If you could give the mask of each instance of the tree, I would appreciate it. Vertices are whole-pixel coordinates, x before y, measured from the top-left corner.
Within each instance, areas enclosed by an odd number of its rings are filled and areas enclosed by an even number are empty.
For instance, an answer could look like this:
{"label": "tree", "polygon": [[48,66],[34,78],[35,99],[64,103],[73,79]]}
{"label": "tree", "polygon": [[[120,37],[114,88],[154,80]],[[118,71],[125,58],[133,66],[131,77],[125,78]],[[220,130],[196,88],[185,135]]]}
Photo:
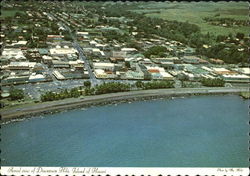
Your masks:
{"label": "tree", "polygon": [[155,55],[160,57],[161,56],[163,55],[161,54],[167,51],[167,48],[163,46],[154,46],[150,48],[145,52],[143,54],[146,58],[150,58],[152,56],[150,55]]}
{"label": "tree", "polygon": [[137,81],[135,84],[137,88],[142,88],[144,84],[143,83],[142,81]]}
{"label": "tree", "polygon": [[237,32],[239,33],[236,34],[236,38],[241,39],[241,40],[244,39],[244,33]]}
{"label": "tree", "polygon": [[86,95],[94,95],[95,93],[95,88],[90,88],[88,87],[84,89],[85,96]]}
{"label": "tree", "polygon": [[223,87],[225,83],[225,81],[223,79],[219,78],[213,79],[209,78],[205,78],[201,80],[202,85],[210,87]]}
{"label": "tree", "polygon": [[89,88],[90,86],[91,88],[91,82],[89,81],[85,81],[84,84],[84,86]]}
{"label": "tree", "polygon": [[125,66],[128,68],[130,68],[130,62],[129,61],[125,61]]}
{"label": "tree", "polygon": [[152,81],[150,82],[144,83],[143,85],[143,89],[159,89],[170,88],[174,88],[174,82],[172,81]]}
{"label": "tree", "polygon": [[13,100],[19,100],[24,98],[24,91],[21,89],[17,89],[11,88],[9,94],[10,92],[10,99]]}

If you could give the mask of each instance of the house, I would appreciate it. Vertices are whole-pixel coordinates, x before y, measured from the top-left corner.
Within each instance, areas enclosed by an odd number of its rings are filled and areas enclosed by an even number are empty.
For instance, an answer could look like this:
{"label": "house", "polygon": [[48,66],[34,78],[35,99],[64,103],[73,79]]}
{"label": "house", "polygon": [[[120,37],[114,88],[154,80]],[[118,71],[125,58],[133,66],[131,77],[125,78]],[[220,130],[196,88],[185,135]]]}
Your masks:
{"label": "house", "polygon": [[40,55],[48,55],[49,53],[48,49],[44,48],[39,48],[38,51]]}
{"label": "house", "polygon": [[112,57],[117,58],[125,58],[127,53],[124,51],[113,51],[112,53]]}
{"label": "house", "polygon": [[64,36],[62,35],[48,35],[47,38],[48,41],[53,41],[54,40],[58,41],[59,40],[63,40]]}
{"label": "house", "polygon": [[224,61],[220,59],[214,59],[213,58],[209,59],[210,62],[214,64],[224,64]]}
{"label": "house", "polygon": [[105,57],[105,53],[98,48],[93,48],[92,51],[93,54],[98,56]]}
{"label": "house", "polygon": [[41,57],[43,58],[42,59],[43,63],[50,65],[52,64],[52,62],[53,58],[50,56],[45,55]]}
{"label": "house", "polygon": [[89,32],[77,32],[76,34],[77,36],[80,40],[83,39],[88,39],[89,37]]}
{"label": "house", "polygon": [[137,53],[137,49],[133,48],[122,48],[121,50],[122,52],[126,52],[126,54],[136,54]]}

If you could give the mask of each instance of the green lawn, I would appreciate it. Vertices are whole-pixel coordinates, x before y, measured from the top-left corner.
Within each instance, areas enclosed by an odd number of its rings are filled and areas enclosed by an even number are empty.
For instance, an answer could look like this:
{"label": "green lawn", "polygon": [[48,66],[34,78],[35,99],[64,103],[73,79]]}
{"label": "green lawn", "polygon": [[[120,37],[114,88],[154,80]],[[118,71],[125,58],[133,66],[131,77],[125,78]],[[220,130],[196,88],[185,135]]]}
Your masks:
{"label": "green lawn", "polygon": [[17,10],[1,10],[1,17],[5,17],[10,16],[11,17],[15,16],[16,12],[25,13],[23,11]]}
{"label": "green lawn", "polygon": [[[216,14],[220,14],[220,17],[224,18],[225,17],[244,20],[248,20],[248,3],[246,2],[191,2],[193,3],[187,2],[175,2],[171,3],[167,2],[154,2],[150,3],[146,3],[137,7],[139,8],[133,11],[140,13],[146,12],[146,16],[161,18],[169,20],[174,20],[183,22],[187,21],[198,25],[203,33],[207,33],[208,32],[216,34],[214,35],[223,34],[227,34],[231,33],[234,34],[238,32],[242,32],[248,35],[249,31],[249,26],[239,27],[235,27],[227,28],[219,26],[210,25],[206,23],[202,18],[207,17],[212,17]],[[154,13],[154,11],[160,11],[160,13]]]}

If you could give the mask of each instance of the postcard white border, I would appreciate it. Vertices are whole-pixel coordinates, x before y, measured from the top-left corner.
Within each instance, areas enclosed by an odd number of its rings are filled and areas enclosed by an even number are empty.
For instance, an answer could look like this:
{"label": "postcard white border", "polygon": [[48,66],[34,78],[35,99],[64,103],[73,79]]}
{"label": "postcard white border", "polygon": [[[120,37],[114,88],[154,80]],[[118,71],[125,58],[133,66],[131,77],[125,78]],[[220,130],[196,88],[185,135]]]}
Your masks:
{"label": "postcard white border", "polygon": [[19,176],[24,175],[24,176],[28,175],[33,176],[33,175],[46,176],[50,175],[51,176],[57,176],[55,175],[64,176],[68,175],[81,176],[102,176],[111,175],[109,176],[118,175],[124,176],[126,175],[130,176],[132,175],[139,176],[143,175],[146,176],[151,175],[149,176],[169,175],[174,176],[179,175],[198,176],[196,175],[204,176],[202,175],[213,176],[211,175],[218,176],[246,176],[250,173],[248,168],[209,168],[201,167],[203,168],[197,167],[38,167],[17,167],[5,166],[1,168],[1,175],[8,175],[6,176],[12,175]]}

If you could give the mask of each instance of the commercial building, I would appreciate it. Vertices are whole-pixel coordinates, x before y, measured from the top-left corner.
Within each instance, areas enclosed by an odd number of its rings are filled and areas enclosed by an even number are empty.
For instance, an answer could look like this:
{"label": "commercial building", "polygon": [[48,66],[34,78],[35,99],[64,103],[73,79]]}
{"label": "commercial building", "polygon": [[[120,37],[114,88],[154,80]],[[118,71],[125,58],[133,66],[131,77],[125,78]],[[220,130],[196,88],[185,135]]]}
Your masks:
{"label": "commercial building", "polygon": [[26,59],[26,58],[23,53],[21,49],[13,48],[5,48],[2,53],[2,57],[4,58],[11,59],[9,58],[14,58],[18,60],[21,60]]}
{"label": "commercial building", "polygon": [[124,77],[126,79],[130,79],[143,80],[144,78],[144,74],[141,70],[141,72],[137,71],[133,71],[129,70],[130,71],[125,72]]}
{"label": "commercial building", "polygon": [[52,57],[53,56],[63,56],[69,54],[74,54],[79,52],[75,49],[73,48],[61,48],[57,47],[59,48],[53,48],[49,50]]}
{"label": "commercial building", "polygon": [[220,76],[227,82],[236,82],[249,83],[250,81],[250,76],[241,74],[224,74]]}
{"label": "commercial building", "polygon": [[113,63],[107,63],[100,62],[96,63],[93,63],[94,70],[95,69],[100,69],[113,71],[115,68],[115,64]]}
{"label": "commercial building", "polygon": [[229,69],[223,68],[218,68],[214,67],[212,68],[214,72],[215,73],[219,75],[222,75],[227,74],[227,75],[231,74],[235,74],[238,72],[227,70]]}
{"label": "commercial building", "polygon": [[45,77],[41,74],[38,74],[32,73],[29,78],[29,82],[38,82],[45,81]]}
{"label": "commercial building", "polygon": [[250,68],[248,67],[244,67],[246,68],[240,68],[237,70],[241,73],[245,74],[246,75],[250,75]]}
{"label": "commercial building", "polygon": [[70,67],[69,62],[65,61],[52,60],[52,64],[54,68],[69,68]]}
{"label": "commercial building", "polygon": [[37,63],[35,62],[10,62],[9,66],[8,64],[8,69],[13,70],[29,70],[33,68]]}
{"label": "commercial building", "polygon": [[116,78],[116,74],[112,71],[106,71],[102,69],[95,69],[94,72],[96,78],[105,79],[112,79]]}
{"label": "commercial building", "polygon": [[55,70],[54,72],[53,70],[53,74],[56,78],[56,79],[60,80],[64,80],[65,78],[59,71]]}

